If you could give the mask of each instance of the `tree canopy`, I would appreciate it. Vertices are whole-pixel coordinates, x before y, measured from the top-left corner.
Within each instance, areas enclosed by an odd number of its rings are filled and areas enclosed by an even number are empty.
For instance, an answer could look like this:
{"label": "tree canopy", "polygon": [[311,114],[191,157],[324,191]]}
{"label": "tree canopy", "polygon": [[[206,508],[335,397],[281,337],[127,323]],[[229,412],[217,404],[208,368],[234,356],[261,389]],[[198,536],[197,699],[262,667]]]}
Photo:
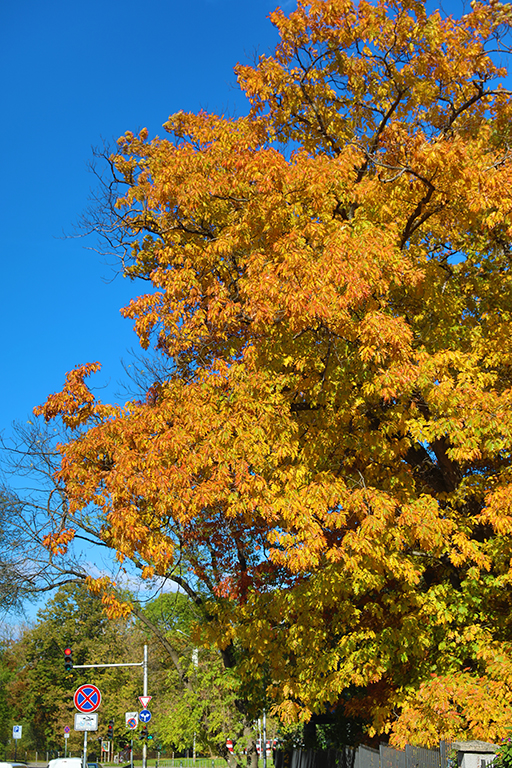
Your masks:
{"label": "tree canopy", "polygon": [[[86,682],[95,682],[103,692],[98,736],[106,737],[107,721],[114,717],[117,725],[116,736],[124,734],[124,712],[133,707],[142,686],[142,674],[140,669],[127,674],[126,669],[88,670],[76,670],[70,673],[64,670],[64,648],[71,645],[74,664],[134,661],[142,659],[142,646],[140,632],[129,622],[122,620],[108,621],[100,601],[89,593],[83,585],[68,584],[60,588],[44,608],[39,610],[37,620],[32,627],[24,628],[19,637],[4,643],[0,666],[6,682],[2,692],[6,707],[6,726],[12,723],[23,723],[23,747],[40,751],[63,750],[64,725],[72,728],[67,748],[76,752],[82,748],[82,735],[72,729],[74,712],[73,695],[78,686]],[[7,743],[12,730],[3,727],[1,741]],[[152,674],[154,689],[160,691],[158,674]],[[89,746],[94,753],[96,748],[94,743]]]}
{"label": "tree canopy", "polygon": [[[83,583],[61,585],[53,598],[40,610],[33,625],[20,629],[18,637],[3,638],[0,650],[0,754],[5,758],[14,722],[23,724],[23,747],[44,752],[62,751],[64,726],[72,727],[67,746],[71,753],[80,755],[84,736],[72,728],[74,715],[73,694],[78,687],[87,682],[96,684],[102,693],[98,730],[89,748],[93,755],[100,750],[96,738],[107,740],[107,722],[114,720],[114,751],[119,752],[133,737],[136,753],[143,748],[137,733],[125,728],[125,714],[139,706],[138,696],[143,692],[142,667],[83,669],[74,668],[70,673],[64,669],[64,648],[71,646],[74,665],[142,662],[144,644],[148,646],[148,680],[152,698],[151,709],[155,717],[150,726],[152,740],[147,744],[151,748],[173,752],[180,743],[187,749],[192,749],[194,733],[187,739],[191,728],[196,727],[198,753],[210,755],[212,751],[205,747],[200,717],[189,716],[187,723],[170,723],[169,711],[174,707],[182,692],[176,672],[172,681],[169,672],[169,659],[158,642],[143,623],[133,618],[110,620],[105,614],[101,601],[90,593]],[[181,594],[165,594],[147,604],[147,615],[164,633],[180,633],[181,644],[176,643],[182,664],[192,654],[184,641],[189,636],[184,634],[190,620],[190,601]],[[208,710],[212,698],[208,690],[203,688],[203,708]],[[202,663],[208,662],[204,652]]]}
{"label": "tree canopy", "polygon": [[95,399],[85,380],[100,364],[86,364],[68,373],[65,387],[37,410],[47,419],[60,418],[71,434],[62,445],[59,475],[69,505],[46,540],[51,550],[61,552],[85,524],[122,559],[137,562],[146,578],[156,574],[177,580],[203,611],[202,639],[215,642],[252,694],[253,712],[268,700],[284,720],[303,719],[333,708],[367,719],[369,734],[388,733],[394,743],[431,743],[440,737],[498,738],[509,724],[512,708],[511,544],[512,522],[511,450],[512,446],[511,94],[504,86],[512,8],[497,2],[475,2],[461,19],[426,12],[418,1],[299,0],[295,12],[271,14],[282,39],[274,54],[235,71],[252,109],[241,119],[178,113],[165,122],[166,139],[127,132],[110,158],[104,205],[92,223],[120,252],[124,275],[147,286],[123,311],[162,370],[139,398],[117,407]]}

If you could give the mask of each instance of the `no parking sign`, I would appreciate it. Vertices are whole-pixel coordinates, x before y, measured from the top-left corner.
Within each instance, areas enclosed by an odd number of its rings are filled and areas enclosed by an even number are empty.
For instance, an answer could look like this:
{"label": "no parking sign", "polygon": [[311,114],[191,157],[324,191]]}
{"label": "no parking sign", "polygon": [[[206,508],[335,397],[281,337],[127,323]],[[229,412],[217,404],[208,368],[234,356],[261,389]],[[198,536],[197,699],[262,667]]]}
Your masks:
{"label": "no parking sign", "polygon": [[138,725],[138,712],[126,712],[125,715],[125,719],[126,727],[132,730],[136,729]]}
{"label": "no parking sign", "polygon": [[80,712],[87,713],[95,712],[99,707],[101,703],[101,694],[98,688],[91,684],[85,684],[78,688],[74,695],[74,702],[75,706]]}

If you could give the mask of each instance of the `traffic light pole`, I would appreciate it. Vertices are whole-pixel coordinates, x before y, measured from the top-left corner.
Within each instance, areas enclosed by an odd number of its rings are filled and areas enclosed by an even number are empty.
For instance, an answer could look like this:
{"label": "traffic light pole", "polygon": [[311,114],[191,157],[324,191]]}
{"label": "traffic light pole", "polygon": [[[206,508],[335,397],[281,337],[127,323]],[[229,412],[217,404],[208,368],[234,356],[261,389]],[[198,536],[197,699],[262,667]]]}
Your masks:
{"label": "traffic light pole", "polygon": [[[148,696],[148,649],[147,645],[144,645],[144,656],[142,662],[126,663],[91,664],[77,665],[73,665],[72,669],[97,668],[120,667],[126,667],[143,666],[143,696]],[[147,742],[144,738],[143,751],[143,764],[142,768],[147,768]],[[87,768],[86,758],[87,742],[87,732],[84,732],[84,768]],[[132,740],[131,760],[133,761],[133,742]]]}
{"label": "traffic light pole", "polygon": [[[145,698],[148,694],[148,658],[147,645],[144,645],[143,677],[143,695]],[[143,755],[142,768],[147,768],[147,741],[145,738],[143,741]]]}

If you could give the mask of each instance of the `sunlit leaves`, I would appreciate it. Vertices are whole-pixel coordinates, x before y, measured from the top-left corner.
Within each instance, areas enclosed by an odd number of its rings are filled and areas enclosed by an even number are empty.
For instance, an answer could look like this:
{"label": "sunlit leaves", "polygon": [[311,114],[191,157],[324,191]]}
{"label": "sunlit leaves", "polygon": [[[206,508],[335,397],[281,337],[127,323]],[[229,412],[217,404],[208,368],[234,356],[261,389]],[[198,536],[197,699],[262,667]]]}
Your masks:
{"label": "sunlit leaves", "polygon": [[[72,515],[97,505],[103,541],[125,558],[133,558],[146,577],[177,575],[206,607],[200,636],[228,654],[247,690],[264,692],[284,719],[303,719],[336,705],[368,720],[369,733],[386,732],[398,743],[464,735],[494,739],[510,709],[509,681],[492,665],[491,647],[508,670],[512,576],[510,472],[512,444],[512,328],[510,95],[500,84],[511,14],[508,5],[475,3],[462,20],[431,14],[416,0],[352,4],[346,0],[300,1],[294,13],[271,15],[282,37],[275,55],[236,71],[253,107],[250,116],[238,120],[179,112],[164,125],[170,138],[149,140],[146,132],[124,134],[110,160],[122,189],[114,205],[126,276],[145,279],[146,289],[122,311],[132,321],[142,346],[169,361],[167,374],[148,387],[145,398],[114,409],[95,402],[83,379],[94,367],[72,371],[62,394],[51,396],[41,412],[83,431],[62,448],[61,480],[65,483]],[[68,529],[62,526],[48,543],[57,547]]]}

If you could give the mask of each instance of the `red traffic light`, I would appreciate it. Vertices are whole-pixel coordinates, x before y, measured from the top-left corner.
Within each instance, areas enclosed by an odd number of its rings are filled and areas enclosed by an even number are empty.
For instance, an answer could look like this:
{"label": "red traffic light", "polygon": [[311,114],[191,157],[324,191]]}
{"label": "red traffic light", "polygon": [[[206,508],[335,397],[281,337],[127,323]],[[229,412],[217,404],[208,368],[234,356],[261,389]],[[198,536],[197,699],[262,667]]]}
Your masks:
{"label": "red traffic light", "polygon": [[73,665],[72,650],[69,646],[64,649],[64,663],[65,671],[69,672],[73,669]]}

